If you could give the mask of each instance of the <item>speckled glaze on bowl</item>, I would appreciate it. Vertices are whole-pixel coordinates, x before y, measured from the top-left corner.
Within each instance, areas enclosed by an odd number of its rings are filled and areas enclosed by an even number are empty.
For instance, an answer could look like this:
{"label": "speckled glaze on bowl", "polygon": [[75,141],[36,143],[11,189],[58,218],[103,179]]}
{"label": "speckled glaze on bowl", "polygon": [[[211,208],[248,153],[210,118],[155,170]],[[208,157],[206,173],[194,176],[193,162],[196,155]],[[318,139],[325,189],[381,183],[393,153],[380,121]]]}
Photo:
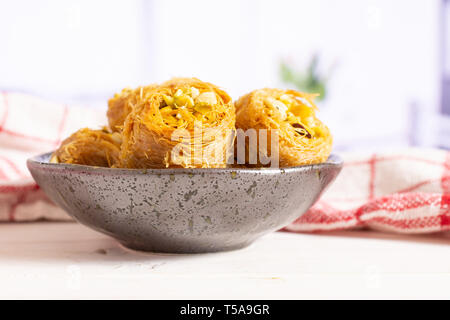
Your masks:
{"label": "speckled glaze on bowl", "polygon": [[64,209],[74,218],[83,224],[113,237],[129,248],[157,252],[184,253],[198,253],[230,250],[245,247],[262,235],[282,228],[304,213],[319,197],[327,186],[332,182],[341,170],[342,162],[339,157],[332,155],[326,163],[281,169],[235,169],[115,169],[63,164],[49,164],[50,152],[28,160],[28,167],[33,177],[50,198]]}

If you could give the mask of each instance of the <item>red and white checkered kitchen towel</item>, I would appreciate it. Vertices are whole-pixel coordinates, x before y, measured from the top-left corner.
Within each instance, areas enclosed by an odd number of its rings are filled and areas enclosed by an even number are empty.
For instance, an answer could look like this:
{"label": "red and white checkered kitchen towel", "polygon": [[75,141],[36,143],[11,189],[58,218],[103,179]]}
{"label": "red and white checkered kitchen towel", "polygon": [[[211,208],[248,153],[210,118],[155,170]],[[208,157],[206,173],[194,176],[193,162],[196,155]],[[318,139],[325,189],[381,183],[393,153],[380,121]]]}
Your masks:
{"label": "red and white checkered kitchen towel", "polygon": [[[399,151],[372,154],[342,153],[345,163],[341,174],[315,206],[283,230],[295,232],[309,232],[364,227],[404,233],[425,233],[450,230],[450,153],[442,150],[434,149],[407,149]],[[104,112],[93,109],[60,105],[22,94],[2,93],[0,97],[0,221],[27,221],[40,219],[63,220],[70,219],[63,211],[51,203],[31,178],[26,168],[26,159],[33,155],[55,149],[62,139],[81,127],[99,127],[106,122]]]}
{"label": "red and white checkered kitchen towel", "polygon": [[97,110],[79,107],[74,107],[53,103],[29,95],[1,92],[0,97],[0,221],[27,221],[41,219],[47,219],[70,220],[64,211],[50,202],[31,177],[26,166],[26,159],[34,155],[53,150],[62,142],[60,141],[83,126],[95,128],[106,121],[106,116]]}
{"label": "red and white checkered kitchen towel", "polygon": [[450,152],[436,149],[406,149],[401,151],[372,154],[361,154],[351,153],[343,154],[344,166],[340,174],[321,199],[304,215],[285,228],[285,230],[295,232],[307,232],[366,227],[379,230],[403,233],[426,233],[450,230]]}

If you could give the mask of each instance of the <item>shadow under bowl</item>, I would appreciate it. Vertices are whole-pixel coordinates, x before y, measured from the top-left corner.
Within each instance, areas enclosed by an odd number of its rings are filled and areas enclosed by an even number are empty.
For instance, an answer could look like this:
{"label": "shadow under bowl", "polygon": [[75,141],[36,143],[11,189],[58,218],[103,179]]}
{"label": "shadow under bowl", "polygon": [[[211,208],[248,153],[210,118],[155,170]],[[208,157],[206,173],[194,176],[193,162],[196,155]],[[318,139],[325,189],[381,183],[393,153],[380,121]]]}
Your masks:
{"label": "shadow under bowl", "polygon": [[156,252],[179,253],[196,253],[232,250],[244,247],[263,235],[284,227],[306,212],[316,201],[341,170],[343,161],[336,155],[331,155],[327,161],[321,164],[284,168],[243,169],[239,168],[211,169],[117,169],[65,164],[57,164],[49,163],[51,152],[28,159],[27,165],[33,177],[49,198],[60,206],[71,216],[82,224],[113,237],[125,246],[132,249]]}

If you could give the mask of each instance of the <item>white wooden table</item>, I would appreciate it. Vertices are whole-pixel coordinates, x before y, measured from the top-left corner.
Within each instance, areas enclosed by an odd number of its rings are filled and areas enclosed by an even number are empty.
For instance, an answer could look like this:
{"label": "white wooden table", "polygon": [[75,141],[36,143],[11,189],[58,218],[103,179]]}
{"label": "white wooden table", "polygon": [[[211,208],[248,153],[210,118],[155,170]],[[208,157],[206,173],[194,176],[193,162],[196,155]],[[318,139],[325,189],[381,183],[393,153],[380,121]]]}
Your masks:
{"label": "white wooden table", "polygon": [[363,231],[329,233],[325,235],[294,234],[279,232],[264,237],[246,249],[233,252],[190,255],[151,254],[130,251],[120,246],[112,239],[78,224],[41,222],[20,224],[0,224],[0,298],[121,298],[194,299],[198,298],[215,299],[291,299],[314,298],[450,298],[450,235],[416,236],[412,237]]}

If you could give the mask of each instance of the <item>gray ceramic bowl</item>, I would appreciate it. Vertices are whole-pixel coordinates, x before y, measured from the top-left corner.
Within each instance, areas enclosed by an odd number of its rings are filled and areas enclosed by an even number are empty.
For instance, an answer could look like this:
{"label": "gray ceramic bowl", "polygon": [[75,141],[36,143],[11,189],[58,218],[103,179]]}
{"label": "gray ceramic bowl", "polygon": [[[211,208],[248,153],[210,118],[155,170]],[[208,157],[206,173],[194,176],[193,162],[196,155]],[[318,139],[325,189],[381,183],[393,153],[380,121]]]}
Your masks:
{"label": "gray ceramic bowl", "polygon": [[63,164],[50,164],[49,153],[28,160],[28,167],[33,177],[50,198],[64,209],[74,218],[83,224],[113,237],[129,248],[154,252],[195,253],[230,250],[245,247],[262,235],[282,228],[304,213],[317,200],[324,190],[335,178],[341,170],[342,162],[339,157],[332,155],[326,163],[281,169],[162,169],[115,169]]}

